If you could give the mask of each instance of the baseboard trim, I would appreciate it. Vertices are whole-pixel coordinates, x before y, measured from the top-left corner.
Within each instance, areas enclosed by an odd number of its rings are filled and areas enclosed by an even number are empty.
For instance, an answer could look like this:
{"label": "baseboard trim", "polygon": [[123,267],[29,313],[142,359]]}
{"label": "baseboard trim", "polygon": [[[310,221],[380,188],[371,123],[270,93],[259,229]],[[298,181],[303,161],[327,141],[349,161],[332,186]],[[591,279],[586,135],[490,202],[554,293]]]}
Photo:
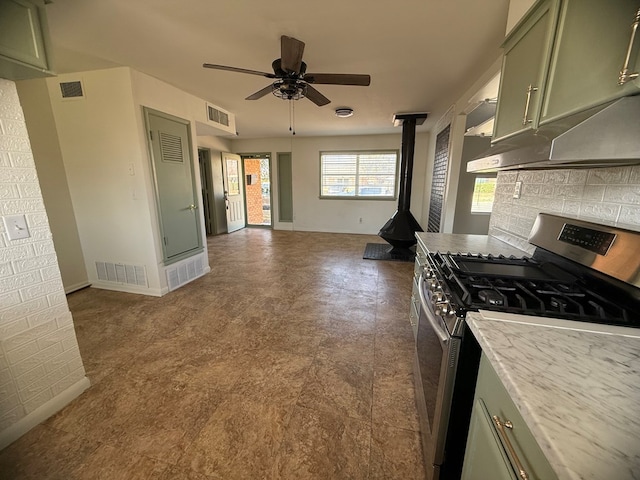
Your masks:
{"label": "baseboard trim", "polygon": [[91,283],[87,282],[81,282],[73,285],[68,286],[64,288],[65,294],[69,294],[84,288],[91,286]]}
{"label": "baseboard trim", "polygon": [[32,412],[1,432],[0,433],[0,450],[5,448],[30,430],[56,413],[67,405],[76,398],[88,388],[90,387],[90,380],[86,377],[83,378]]}
{"label": "baseboard trim", "polygon": [[91,283],[91,287],[102,289],[122,292],[146,295],[152,296],[161,297],[163,294],[161,289],[156,289],[144,287],[137,287],[132,285],[107,282],[103,282],[98,280]]}

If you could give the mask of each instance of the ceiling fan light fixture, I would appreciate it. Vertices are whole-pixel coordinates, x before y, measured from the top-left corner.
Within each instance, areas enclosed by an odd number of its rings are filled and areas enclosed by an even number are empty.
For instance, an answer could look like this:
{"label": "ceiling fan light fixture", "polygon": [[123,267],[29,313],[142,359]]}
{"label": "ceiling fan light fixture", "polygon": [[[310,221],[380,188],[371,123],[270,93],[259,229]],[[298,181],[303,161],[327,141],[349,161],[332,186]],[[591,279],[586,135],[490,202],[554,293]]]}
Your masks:
{"label": "ceiling fan light fixture", "polygon": [[273,95],[284,100],[298,100],[305,97],[307,92],[307,85],[302,82],[298,82],[294,83],[282,81],[275,81],[272,86],[272,91]]}
{"label": "ceiling fan light fixture", "polygon": [[352,108],[346,107],[343,107],[335,109],[335,115],[340,118],[347,118],[352,116],[354,112]]}

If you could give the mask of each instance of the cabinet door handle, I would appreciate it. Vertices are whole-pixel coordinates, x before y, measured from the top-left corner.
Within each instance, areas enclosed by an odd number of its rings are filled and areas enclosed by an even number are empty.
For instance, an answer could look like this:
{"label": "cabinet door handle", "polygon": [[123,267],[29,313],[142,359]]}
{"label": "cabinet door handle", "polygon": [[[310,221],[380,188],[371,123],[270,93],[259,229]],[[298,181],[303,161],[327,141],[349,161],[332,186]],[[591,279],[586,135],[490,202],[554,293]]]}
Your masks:
{"label": "cabinet door handle", "polygon": [[629,81],[634,79],[639,76],[639,72],[629,73],[629,65],[631,61],[631,57],[635,41],[636,34],[640,23],[640,10],[639,8],[635,15],[634,20],[631,26],[631,34],[629,43],[626,54],[624,63],[619,75],[618,84],[623,85]]}
{"label": "cabinet door handle", "polygon": [[492,418],[495,424],[499,434],[510,455],[514,462],[520,478],[523,480],[528,480],[529,477],[525,470],[510,441],[507,435],[505,428],[509,429],[513,429],[513,424],[509,421],[504,422],[495,414]]}
{"label": "cabinet door handle", "polygon": [[523,121],[522,124],[526,126],[527,125],[533,121],[529,119],[528,119],[530,104],[532,93],[537,91],[538,89],[537,87],[533,87],[531,84],[527,87],[526,94],[526,101],[525,105]]}

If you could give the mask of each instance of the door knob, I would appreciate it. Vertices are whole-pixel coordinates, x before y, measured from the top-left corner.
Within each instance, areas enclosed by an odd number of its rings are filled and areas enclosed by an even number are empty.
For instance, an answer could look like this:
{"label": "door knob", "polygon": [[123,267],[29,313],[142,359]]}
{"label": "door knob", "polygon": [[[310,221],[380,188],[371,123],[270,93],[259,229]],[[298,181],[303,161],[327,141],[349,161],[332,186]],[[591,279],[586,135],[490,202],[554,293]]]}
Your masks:
{"label": "door knob", "polygon": [[196,210],[197,208],[197,206],[193,204],[190,204],[188,208],[192,211]]}

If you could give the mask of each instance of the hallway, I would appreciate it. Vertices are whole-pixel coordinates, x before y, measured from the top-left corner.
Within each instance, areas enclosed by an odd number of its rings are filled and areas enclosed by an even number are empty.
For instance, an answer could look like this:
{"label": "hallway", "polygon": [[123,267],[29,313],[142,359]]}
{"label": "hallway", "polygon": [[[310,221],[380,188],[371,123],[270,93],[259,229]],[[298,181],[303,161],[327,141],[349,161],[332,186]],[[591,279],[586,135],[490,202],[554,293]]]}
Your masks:
{"label": "hallway", "polygon": [[85,368],[93,386],[63,410],[0,452],[2,479],[160,479],[164,480],[253,479],[424,479],[412,380],[413,337],[408,318],[413,263],[362,260],[366,242],[383,242],[376,236],[244,229],[237,232],[208,238],[211,273],[161,298],[157,298],[88,288],[67,296]]}

